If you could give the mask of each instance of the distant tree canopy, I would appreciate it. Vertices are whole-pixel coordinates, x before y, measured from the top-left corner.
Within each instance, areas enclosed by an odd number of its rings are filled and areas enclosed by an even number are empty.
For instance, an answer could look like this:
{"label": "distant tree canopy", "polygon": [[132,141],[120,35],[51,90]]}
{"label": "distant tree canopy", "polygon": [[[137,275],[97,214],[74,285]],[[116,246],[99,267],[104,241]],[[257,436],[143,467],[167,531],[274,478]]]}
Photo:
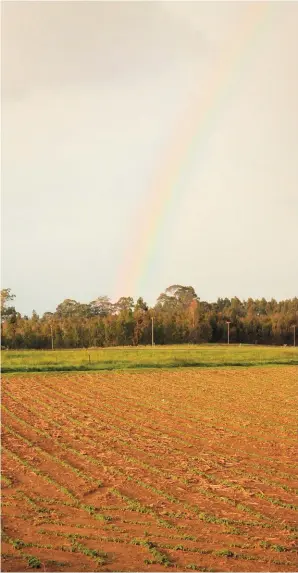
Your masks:
{"label": "distant tree canopy", "polygon": [[7,320],[11,317],[16,315],[16,312],[14,307],[12,306],[8,306],[8,303],[12,301],[15,297],[15,295],[11,294],[11,289],[2,289],[1,292],[1,320],[3,321]]}
{"label": "distant tree canopy", "polygon": [[152,317],[154,320],[154,339],[156,344],[202,343],[206,342],[221,343],[227,342],[227,321],[230,322],[230,343],[271,344],[293,344],[293,325],[298,325],[298,297],[282,301],[260,299],[243,301],[238,298],[218,298],[216,302],[201,301],[192,286],[172,285],[161,293],[153,307],[149,307],[141,296],[135,303],[132,297],[122,297],[114,303],[106,296],[101,296],[89,303],[81,303],[72,299],[66,299],[58,305],[55,312],[47,312],[40,316],[33,310],[31,317],[21,315],[11,304],[15,297],[8,288],[1,291],[1,315],[2,347],[15,349],[28,348],[43,349],[52,348],[65,348],[151,344]]}

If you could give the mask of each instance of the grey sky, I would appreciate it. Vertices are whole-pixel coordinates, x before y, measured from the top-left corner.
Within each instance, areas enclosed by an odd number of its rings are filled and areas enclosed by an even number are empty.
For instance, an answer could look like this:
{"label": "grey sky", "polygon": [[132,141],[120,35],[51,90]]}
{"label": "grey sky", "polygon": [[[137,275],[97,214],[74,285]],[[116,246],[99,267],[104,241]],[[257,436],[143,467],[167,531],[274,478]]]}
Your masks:
{"label": "grey sky", "polygon": [[188,106],[197,97],[199,106],[212,71],[216,67],[228,40],[243,20],[248,7],[246,3],[204,2],[2,2],[2,182],[2,286],[11,288],[17,296],[16,307],[22,312],[53,310],[65,297],[87,302],[102,294],[142,296],[151,304],[170,283],[192,284],[201,298],[209,300],[222,296],[282,298],[297,296],[298,160],[298,3],[272,3],[261,27],[230,83],[204,138],[194,147],[190,162],[182,173],[180,187],[174,194],[161,227],[152,259],[141,281],[143,292],[124,292],[129,280],[119,270],[137,250],[137,229],[141,230],[144,205],[150,204],[150,185]]}

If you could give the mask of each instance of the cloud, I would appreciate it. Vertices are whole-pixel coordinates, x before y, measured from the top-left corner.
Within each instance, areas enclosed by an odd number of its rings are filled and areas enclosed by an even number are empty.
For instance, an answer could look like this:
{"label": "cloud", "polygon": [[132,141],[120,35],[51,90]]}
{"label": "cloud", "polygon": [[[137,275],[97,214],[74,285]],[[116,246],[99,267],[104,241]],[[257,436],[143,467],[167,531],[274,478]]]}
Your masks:
{"label": "cloud", "polygon": [[203,38],[196,28],[191,27],[186,19],[179,20],[175,14],[158,2],[62,2],[5,2],[2,6],[2,97],[7,98],[18,98],[35,89],[56,89],[71,85],[75,86],[89,84],[99,86],[114,82],[130,83],[165,73],[181,62],[190,59],[197,59],[202,50]]}

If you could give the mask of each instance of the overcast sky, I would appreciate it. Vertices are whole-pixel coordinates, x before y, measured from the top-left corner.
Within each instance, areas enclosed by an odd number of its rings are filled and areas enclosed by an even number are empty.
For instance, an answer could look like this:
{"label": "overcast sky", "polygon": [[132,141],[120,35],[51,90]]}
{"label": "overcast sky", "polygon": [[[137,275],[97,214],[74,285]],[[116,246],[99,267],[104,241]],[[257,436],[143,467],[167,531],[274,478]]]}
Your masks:
{"label": "overcast sky", "polygon": [[2,287],[10,287],[17,296],[16,308],[23,313],[52,311],[65,297],[87,302],[104,293],[113,298],[123,295],[142,296],[151,304],[169,284],[193,285],[201,299],[213,300],[220,296],[286,298],[298,295],[298,2],[271,3],[228,84],[212,121],[180,174],[180,187],[174,192],[160,226],[151,258],[137,284],[126,275],[138,248],[138,232],[142,233],[142,218],[152,198],[152,181],[168,155],[184,116],[197,100],[199,106],[228,44],[245,20],[248,7],[246,3],[204,2],[2,2],[1,38],[2,70]]}

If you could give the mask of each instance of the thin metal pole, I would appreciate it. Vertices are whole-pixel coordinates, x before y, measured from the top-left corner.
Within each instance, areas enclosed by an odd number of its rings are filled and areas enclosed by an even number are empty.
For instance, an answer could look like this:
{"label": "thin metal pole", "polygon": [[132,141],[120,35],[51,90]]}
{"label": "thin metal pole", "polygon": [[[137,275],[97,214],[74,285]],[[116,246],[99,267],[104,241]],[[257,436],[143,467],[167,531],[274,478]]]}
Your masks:
{"label": "thin metal pole", "polygon": [[53,331],[52,324],[50,324],[51,336],[51,341],[52,351],[54,350],[54,346],[53,335]]}
{"label": "thin metal pole", "polygon": [[228,321],[226,322],[228,326],[228,345],[230,342],[230,332],[229,328],[230,326],[230,322]]}
{"label": "thin metal pole", "polygon": [[152,346],[154,346],[154,319],[155,318],[151,317],[152,325]]}

